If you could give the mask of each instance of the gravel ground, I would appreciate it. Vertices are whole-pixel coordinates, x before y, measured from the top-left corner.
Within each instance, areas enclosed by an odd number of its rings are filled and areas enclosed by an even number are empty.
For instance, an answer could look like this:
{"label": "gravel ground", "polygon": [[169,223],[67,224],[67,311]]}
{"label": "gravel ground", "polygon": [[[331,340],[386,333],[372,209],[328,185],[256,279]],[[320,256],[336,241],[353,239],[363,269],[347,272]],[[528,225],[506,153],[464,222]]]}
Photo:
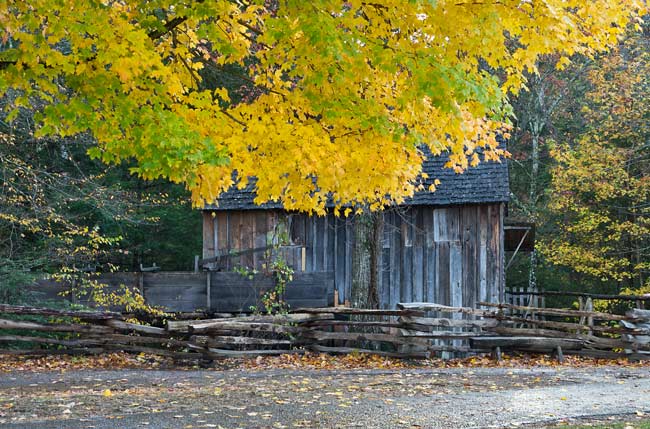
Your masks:
{"label": "gravel ground", "polygon": [[299,371],[285,370],[245,371],[238,370],[216,371],[91,370],[63,372],[17,372],[0,375],[0,427],[5,428],[237,428],[344,428],[353,427],[376,428],[465,428],[539,426],[567,419],[641,415],[650,414],[650,371],[646,368],[602,367],[576,368],[559,367],[555,368],[505,368],[338,371]]}

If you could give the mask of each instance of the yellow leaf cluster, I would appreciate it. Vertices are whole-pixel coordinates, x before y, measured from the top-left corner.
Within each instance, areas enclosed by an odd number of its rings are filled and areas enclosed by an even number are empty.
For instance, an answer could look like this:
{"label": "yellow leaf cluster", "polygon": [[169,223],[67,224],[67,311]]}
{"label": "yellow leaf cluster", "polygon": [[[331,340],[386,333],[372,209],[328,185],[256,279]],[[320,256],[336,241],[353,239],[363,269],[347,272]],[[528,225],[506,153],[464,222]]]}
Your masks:
{"label": "yellow leaf cluster", "polygon": [[650,72],[650,55],[647,36],[632,31],[618,48],[590,70],[588,78],[593,88],[589,93],[583,111],[588,128],[575,143],[556,146],[551,153],[559,165],[552,170],[552,189],[549,208],[558,218],[555,236],[543,244],[542,250],[550,261],[603,281],[626,282],[638,289],[648,286],[647,281],[650,270],[650,187],[650,125],[646,117],[650,107],[647,91]]}
{"label": "yellow leaf cluster", "polygon": [[[254,177],[259,202],[279,199],[290,209],[322,212],[328,198],[340,205],[351,203],[378,208],[390,201],[400,202],[414,192],[421,167],[423,144],[435,154],[450,151],[449,166],[459,173],[485,160],[499,160],[504,154],[495,137],[507,133],[509,113],[508,94],[517,92],[541,55],[557,53],[566,58],[577,52],[590,56],[614,44],[628,21],[645,12],[642,0],[570,0],[477,2],[453,0],[423,1],[328,1],[233,2],[224,0],[194,2],[129,0],[105,2],[38,0],[6,0],[0,13],[7,49],[0,52],[0,94],[10,88],[23,93],[23,106],[34,96],[50,102],[43,112],[41,133],[69,135],[90,130],[99,143],[95,155],[110,163],[134,158],[137,164],[133,171],[145,178],[163,177],[188,184],[197,205],[211,201],[231,185],[244,186]],[[476,154],[481,147],[484,160]]]}

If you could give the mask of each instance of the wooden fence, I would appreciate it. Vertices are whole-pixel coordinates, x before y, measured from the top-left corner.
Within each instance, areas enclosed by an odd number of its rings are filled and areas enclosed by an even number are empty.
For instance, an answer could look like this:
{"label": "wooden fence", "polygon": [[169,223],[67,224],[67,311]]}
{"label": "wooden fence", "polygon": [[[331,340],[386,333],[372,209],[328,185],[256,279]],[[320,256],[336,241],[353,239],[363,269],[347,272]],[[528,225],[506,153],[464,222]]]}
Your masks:
{"label": "wooden fence", "polygon": [[[502,350],[549,353],[555,352],[560,360],[565,353],[607,358],[650,359],[650,310],[633,309],[625,315],[563,309],[543,309],[500,304],[481,303],[486,308],[450,307],[432,303],[403,303],[395,310],[358,309],[339,307],[299,309],[285,315],[228,317],[194,320],[170,320],[163,326],[148,326],[125,322],[120,313],[98,312],[71,312],[0,305],[0,344],[6,344],[0,353],[24,354],[73,353],[96,353],[116,350],[153,353],[178,358],[208,359],[290,353],[303,353],[307,350],[334,353],[356,352],[408,358],[426,358],[441,353],[472,353],[493,352],[498,359]],[[51,323],[20,320],[15,316],[54,316],[58,322]],[[544,315],[547,320],[540,320],[534,315]],[[14,347],[21,343],[26,347]]]}
{"label": "wooden fence", "polygon": [[[143,295],[147,304],[161,307],[169,312],[193,312],[199,310],[210,312],[249,312],[251,307],[259,307],[261,295],[274,286],[273,277],[262,274],[248,275],[231,272],[120,272],[94,275],[87,278],[106,285],[106,291],[116,291],[122,286],[137,290]],[[305,307],[322,307],[334,304],[334,277],[332,272],[296,272],[287,287],[284,299],[292,308]],[[89,305],[88,296],[83,296],[81,283],[77,281],[61,282],[43,280],[31,287],[31,291],[38,297],[39,301],[63,299],[62,295],[73,301]],[[116,311],[123,310],[119,308],[111,308]]]}
{"label": "wooden fence", "polygon": [[579,309],[588,311],[593,308],[593,301],[597,300],[606,301],[626,302],[631,303],[638,309],[644,309],[650,301],[650,294],[638,295],[606,294],[566,291],[527,290],[522,287],[517,288],[512,288],[506,291],[506,296],[508,303],[515,305],[520,305],[535,307],[545,307],[546,298],[569,298],[577,301]]}

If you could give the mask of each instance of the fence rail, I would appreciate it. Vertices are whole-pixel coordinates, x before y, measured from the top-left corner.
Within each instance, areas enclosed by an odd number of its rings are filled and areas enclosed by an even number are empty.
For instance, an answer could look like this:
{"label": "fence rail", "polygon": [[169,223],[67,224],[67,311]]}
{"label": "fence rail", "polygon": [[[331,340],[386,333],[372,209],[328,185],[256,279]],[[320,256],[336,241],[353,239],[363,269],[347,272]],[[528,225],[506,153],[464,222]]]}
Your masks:
{"label": "fence rail", "polygon": [[[498,358],[502,350],[548,353],[555,352],[560,359],[566,353],[597,357],[643,359],[650,359],[650,311],[635,309],[624,315],[563,309],[543,309],[513,306],[506,304],[489,304],[487,308],[450,307],[432,303],[403,303],[395,310],[359,309],[338,307],[299,309],[284,315],[259,315],[192,320],[170,320],[162,327],[148,326],[125,322],[120,314],[105,312],[72,312],[58,313],[52,310],[4,305],[0,307],[0,344],[6,344],[0,353],[19,354],[80,353],[97,353],[108,351],[147,352],[177,358],[208,359],[290,353],[303,353],[308,350],[332,353],[365,353],[404,358],[427,358],[440,353],[470,353],[493,352]],[[16,320],[15,316],[56,316],[56,322]],[[547,315],[546,321],[531,317],[531,312],[543,312]]]}
{"label": "fence rail", "polygon": [[[611,304],[620,303],[631,303],[638,309],[645,309],[650,302],[650,294],[632,295],[603,294],[582,292],[562,291],[526,290],[524,287],[512,288],[506,291],[505,298],[509,304],[520,307],[539,308],[543,308],[547,307],[546,298],[577,298],[578,311],[594,311],[594,300],[607,301]],[[542,313],[538,312],[541,318],[545,317]]]}

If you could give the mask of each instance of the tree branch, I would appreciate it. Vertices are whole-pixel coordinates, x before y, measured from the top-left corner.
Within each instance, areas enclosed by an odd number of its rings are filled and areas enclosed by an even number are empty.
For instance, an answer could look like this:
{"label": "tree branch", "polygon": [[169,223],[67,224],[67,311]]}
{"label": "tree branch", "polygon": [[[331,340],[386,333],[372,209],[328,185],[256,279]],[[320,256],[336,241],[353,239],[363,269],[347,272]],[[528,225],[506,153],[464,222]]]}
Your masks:
{"label": "tree branch", "polygon": [[155,40],[165,35],[174,29],[187,20],[187,17],[179,16],[171,20],[164,24],[164,29],[155,30],[149,33],[148,32],[148,36],[151,40]]}

